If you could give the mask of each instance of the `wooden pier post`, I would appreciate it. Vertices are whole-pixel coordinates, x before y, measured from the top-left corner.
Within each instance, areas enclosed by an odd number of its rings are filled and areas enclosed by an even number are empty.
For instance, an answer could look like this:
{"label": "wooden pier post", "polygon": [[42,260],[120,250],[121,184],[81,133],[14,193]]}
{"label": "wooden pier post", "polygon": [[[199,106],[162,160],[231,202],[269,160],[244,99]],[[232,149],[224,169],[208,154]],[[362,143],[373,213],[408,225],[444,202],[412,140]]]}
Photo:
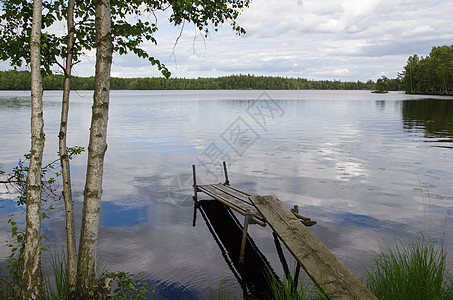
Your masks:
{"label": "wooden pier post", "polygon": [[247,239],[247,234],[248,226],[250,219],[251,214],[249,209],[246,210],[244,225],[243,230],[242,240],[241,245],[239,262],[242,263],[244,262],[245,252],[246,243]]}
{"label": "wooden pier post", "polygon": [[196,179],[196,166],[194,165],[192,165],[193,177],[193,181],[194,195],[193,197],[194,201],[197,201],[197,195],[198,189]]}
{"label": "wooden pier post", "polygon": [[196,180],[196,169],[195,165],[192,165],[193,177],[193,182],[194,194],[193,199],[194,203],[193,220],[193,227],[197,226],[196,225],[196,220],[198,205],[198,198],[197,196],[198,188]]}
{"label": "wooden pier post", "polygon": [[278,256],[283,268],[284,274],[288,281],[289,282],[291,281],[291,277],[288,265],[283,253],[283,252],[279,239],[278,235],[274,232],[273,231],[274,244],[275,244]]}
{"label": "wooden pier post", "polygon": [[224,173],[225,177],[225,181],[224,185],[230,185],[229,178],[228,180],[227,166],[225,161],[223,161]]}

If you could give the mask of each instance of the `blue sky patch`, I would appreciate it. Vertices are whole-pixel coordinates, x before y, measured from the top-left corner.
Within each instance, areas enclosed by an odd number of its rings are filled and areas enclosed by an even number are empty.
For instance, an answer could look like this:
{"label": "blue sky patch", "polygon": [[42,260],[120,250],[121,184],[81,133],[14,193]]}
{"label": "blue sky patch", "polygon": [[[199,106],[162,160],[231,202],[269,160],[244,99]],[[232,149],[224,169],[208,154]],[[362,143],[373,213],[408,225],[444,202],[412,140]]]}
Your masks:
{"label": "blue sky patch", "polygon": [[336,215],[334,223],[338,225],[343,226],[353,225],[366,228],[381,228],[380,221],[377,219],[370,216],[365,215],[361,215],[349,213],[344,213],[346,214],[342,214]]}

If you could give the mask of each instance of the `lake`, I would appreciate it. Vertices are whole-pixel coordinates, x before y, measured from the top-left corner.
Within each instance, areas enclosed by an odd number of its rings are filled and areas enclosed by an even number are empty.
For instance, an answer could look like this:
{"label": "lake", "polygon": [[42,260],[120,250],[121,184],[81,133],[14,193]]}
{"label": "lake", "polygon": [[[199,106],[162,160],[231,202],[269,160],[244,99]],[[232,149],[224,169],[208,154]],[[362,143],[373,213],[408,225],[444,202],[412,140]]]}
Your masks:
{"label": "lake", "polygon": [[[141,273],[155,291],[154,299],[200,299],[209,297],[212,289],[215,296],[220,285],[237,295],[242,293],[238,279],[219,240],[219,233],[212,232],[199,211],[193,228],[192,165],[197,165],[198,183],[213,183],[223,181],[221,162],[227,161],[231,185],[252,194],[275,195],[288,207],[297,204],[301,213],[319,222],[309,229],[358,277],[372,264],[373,252],[422,233],[452,253],[453,247],[453,145],[453,98],[411,95],[394,92],[386,94],[374,94],[366,91],[112,91],[99,234],[99,259],[111,270],[124,270],[133,274]],[[0,91],[0,169],[9,171],[30,148],[29,128],[30,107],[29,92]],[[68,137],[68,146],[88,146],[92,91],[76,91],[71,94]],[[46,91],[44,95],[46,143],[44,161],[49,162],[57,158],[61,91]],[[55,209],[47,211],[50,218],[42,224],[48,239],[43,243],[50,248],[58,250],[66,244],[63,201],[48,200],[44,206],[52,205]],[[283,273],[270,228],[251,225],[248,232],[259,250],[278,275]],[[0,189],[0,242],[9,239],[7,220],[12,212],[18,221],[24,220],[24,209],[16,207],[15,202],[2,185]],[[71,162],[77,225],[80,229],[86,157],[86,152]],[[2,244],[0,256],[4,262],[9,250]],[[294,266],[294,259],[285,251],[290,266]],[[241,224],[244,217],[236,216]],[[49,253],[43,257],[48,262]]]}

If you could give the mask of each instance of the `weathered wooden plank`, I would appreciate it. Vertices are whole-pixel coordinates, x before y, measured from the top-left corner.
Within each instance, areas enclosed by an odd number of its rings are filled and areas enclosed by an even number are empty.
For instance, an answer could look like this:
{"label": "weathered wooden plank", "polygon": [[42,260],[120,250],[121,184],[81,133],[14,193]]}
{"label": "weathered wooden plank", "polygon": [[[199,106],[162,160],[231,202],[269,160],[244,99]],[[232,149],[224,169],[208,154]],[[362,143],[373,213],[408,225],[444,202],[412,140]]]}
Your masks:
{"label": "weathered wooden plank", "polygon": [[245,215],[246,210],[249,209],[252,216],[252,221],[257,223],[261,225],[261,226],[265,226],[264,218],[258,210],[254,207],[252,203],[248,203],[240,200],[210,185],[201,185],[197,187],[201,191],[232,208],[242,214]]}
{"label": "weathered wooden plank", "polygon": [[250,194],[245,193],[236,189],[231,188],[233,187],[222,185],[224,184],[218,183],[220,184],[213,184],[209,185],[211,186],[238,199],[248,204],[252,205],[250,198],[249,200]]}
{"label": "weathered wooden plank", "polygon": [[253,196],[253,195],[240,190],[235,188],[231,186],[228,186],[229,189],[232,190],[236,191],[240,193],[249,196],[247,197]]}
{"label": "weathered wooden plank", "polygon": [[215,186],[209,185],[201,185],[203,186],[199,186],[199,189],[210,194],[210,196],[215,196],[223,199],[227,201],[244,210],[244,213],[248,208],[252,214],[253,215],[257,216],[263,219],[262,215],[259,212],[253,205],[250,201],[246,202],[241,200],[236,197],[214,187]]}
{"label": "weathered wooden plank", "polygon": [[250,209],[252,214],[256,215],[261,216],[261,215],[258,211],[253,205],[250,200],[249,197],[245,197],[245,195],[236,195],[232,192],[228,193],[229,192],[225,189],[219,189],[216,184],[212,185],[203,185],[199,186],[200,190],[208,192],[224,199],[245,210]]}
{"label": "weathered wooden plank", "polygon": [[302,266],[315,283],[321,288],[329,299],[377,299],[365,286],[362,282],[355,277],[328,249],[316,236],[312,233],[274,196],[251,196],[251,201],[264,217],[268,223],[281,239],[295,258]]}

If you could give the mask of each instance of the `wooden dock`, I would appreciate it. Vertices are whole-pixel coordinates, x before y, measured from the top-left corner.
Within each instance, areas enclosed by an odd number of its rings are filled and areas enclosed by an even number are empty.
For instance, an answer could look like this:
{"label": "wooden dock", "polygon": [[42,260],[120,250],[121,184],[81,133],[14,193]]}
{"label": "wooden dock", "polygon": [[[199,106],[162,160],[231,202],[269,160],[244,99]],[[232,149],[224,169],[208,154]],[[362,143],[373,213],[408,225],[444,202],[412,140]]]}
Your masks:
{"label": "wooden dock", "polygon": [[262,215],[252,203],[250,199],[252,195],[233,188],[227,185],[221,183],[216,184],[202,185],[197,186],[198,191],[202,192],[210,196],[243,215],[246,215],[248,209],[251,216],[252,223],[256,223],[262,226],[266,226],[266,221]]}
{"label": "wooden dock", "polygon": [[367,288],[364,284],[353,275],[328,249],[316,236],[312,233],[274,196],[252,196],[251,200],[270,226],[283,242],[294,257],[312,279],[323,291],[329,299],[378,299]]}
{"label": "wooden dock", "polygon": [[245,216],[242,246],[240,256],[243,261],[248,222],[256,223],[262,226],[269,224],[273,231],[286,246],[293,256],[315,283],[324,293],[328,299],[378,299],[367,288],[364,284],[353,275],[328,249],[317,237],[306,228],[317,223],[301,215],[297,211],[286,208],[281,201],[274,196],[256,196],[230,187],[225,163],[224,162],[225,183],[202,185],[197,185],[195,167],[193,165],[194,193],[194,200],[195,204],[194,217],[195,221],[197,202],[197,193],[202,192]]}

